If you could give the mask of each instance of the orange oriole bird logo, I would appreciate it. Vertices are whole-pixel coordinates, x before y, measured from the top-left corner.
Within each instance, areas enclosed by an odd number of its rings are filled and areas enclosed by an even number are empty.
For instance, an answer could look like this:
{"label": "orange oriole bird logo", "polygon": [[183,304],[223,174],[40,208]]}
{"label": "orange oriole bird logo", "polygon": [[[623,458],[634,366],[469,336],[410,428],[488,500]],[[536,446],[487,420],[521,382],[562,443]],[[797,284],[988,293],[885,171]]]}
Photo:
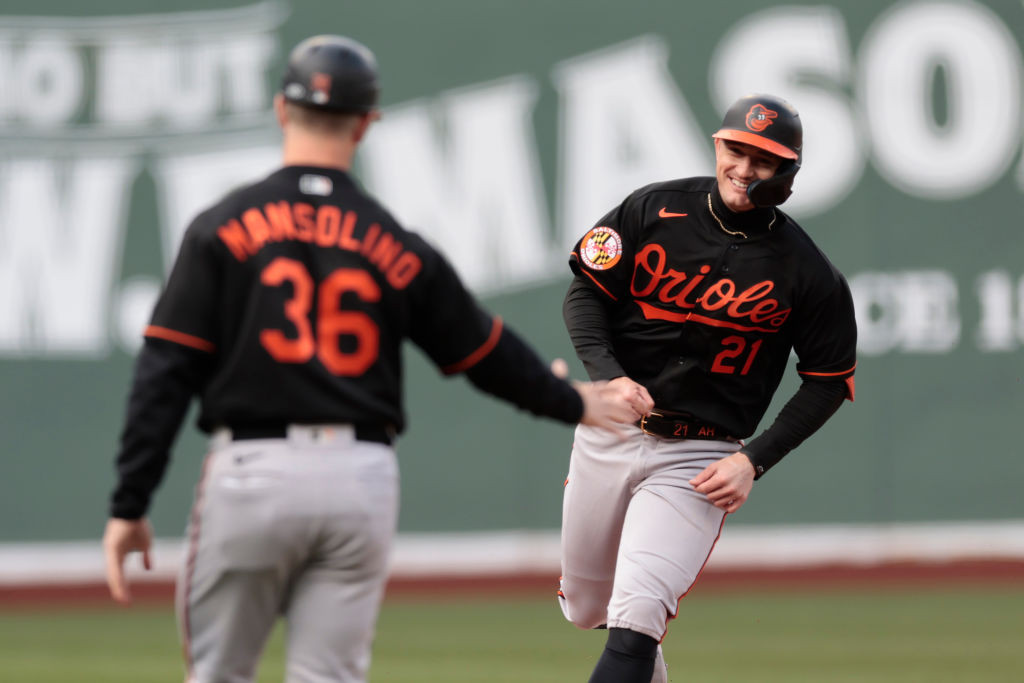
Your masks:
{"label": "orange oriole bird logo", "polygon": [[764,130],[773,123],[773,119],[778,118],[778,113],[765,107],[760,104],[754,104],[746,115],[746,126],[750,129],[756,132],[760,132]]}

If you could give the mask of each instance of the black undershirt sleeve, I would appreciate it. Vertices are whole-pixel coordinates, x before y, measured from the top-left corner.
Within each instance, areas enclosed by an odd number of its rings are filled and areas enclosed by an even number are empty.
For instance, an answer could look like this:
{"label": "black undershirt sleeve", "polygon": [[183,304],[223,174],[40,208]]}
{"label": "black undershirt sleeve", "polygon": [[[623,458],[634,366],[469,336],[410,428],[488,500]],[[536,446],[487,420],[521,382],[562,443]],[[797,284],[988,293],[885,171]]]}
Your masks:
{"label": "black undershirt sleeve", "polygon": [[805,381],[782,409],[773,424],[764,432],[740,449],[750,460],[755,469],[755,479],[759,478],[786,455],[814,433],[835,413],[847,396],[847,384],[843,381]]}
{"label": "black undershirt sleeve", "polygon": [[168,463],[171,448],[193,397],[201,388],[212,354],[160,339],[147,338],[136,360],[133,382],[128,402],[126,418],[116,463],[118,481],[110,500],[110,517],[137,519],[145,516],[153,493],[162,479]]}
{"label": "black undershirt sleeve", "polygon": [[506,326],[502,330],[501,336],[494,348],[480,361],[465,372],[470,381],[479,389],[511,403],[536,415],[553,418],[571,424],[579,422],[583,415],[583,402],[578,392],[567,382],[555,376],[545,364],[519,336]]}
{"label": "black undershirt sleeve", "polygon": [[627,375],[615,356],[609,328],[609,319],[606,304],[601,295],[577,276],[570,285],[563,304],[563,317],[571,340],[579,357],[592,381],[608,380]]}

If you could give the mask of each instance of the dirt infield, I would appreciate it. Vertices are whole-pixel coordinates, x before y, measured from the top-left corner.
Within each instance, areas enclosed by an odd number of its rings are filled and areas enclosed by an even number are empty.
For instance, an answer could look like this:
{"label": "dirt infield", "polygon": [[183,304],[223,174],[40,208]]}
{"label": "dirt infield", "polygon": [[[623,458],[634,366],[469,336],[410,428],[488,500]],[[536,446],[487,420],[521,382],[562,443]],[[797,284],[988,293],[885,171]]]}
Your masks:
{"label": "dirt infield", "polygon": [[[723,569],[705,571],[694,589],[695,593],[750,591],[755,592],[895,588],[905,587],[942,589],[954,586],[1003,586],[1024,581],[1024,560],[992,561],[970,561],[931,563],[896,563],[865,566],[835,565],[779,569],[775,568]],[[554,591],[558,581],[558,576],[546,573],[475,576],[441,576],[391,579],[387,592],[388,598],[421,599],[532,594],[536,595]],[[0,587],[0,609],[21,607],[32,608],[80,606],[92,606],[109,602],[105,585],[97,582],[68,585],[29,585]],[[138,603],[170,603],[173,599],[174,587],[172,582],[139,582],[131,588]]]}

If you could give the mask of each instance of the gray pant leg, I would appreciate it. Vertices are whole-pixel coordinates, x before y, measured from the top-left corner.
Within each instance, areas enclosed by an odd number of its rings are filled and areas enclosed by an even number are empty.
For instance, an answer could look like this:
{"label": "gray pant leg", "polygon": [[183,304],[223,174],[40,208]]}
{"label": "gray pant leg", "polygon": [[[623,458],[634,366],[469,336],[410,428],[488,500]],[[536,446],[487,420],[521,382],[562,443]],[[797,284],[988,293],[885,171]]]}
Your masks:
{"label": "gray pant leg", "polygon": [[676,615],[679,600],[689,591],[703,568],[718,538],[725,516],[724,511],[712,505],[705,496],[692,490],[686,480],[698,473],[699,467],[667,471],[651,478],[665,483],[645,482],[633,497],[626,515],[618,556],[615,586],[609,606],[608,625],[638,631],[659,640],[664,636],[668,620]]}
{"label": "gray pant leg", "polygon": [[[183,590],[179,588],[179,621],[189,653],[191,680],[197,683],[251,683],[255,678],[259,657],[276,620],[280,589],[273,571],[244,571],[221,574],[216,589],[200,595],[194,594],[186,606]],[[194,631],[190,625],[197,622],[203,625]]]}
{"label": "gray pant leg", "polygon": [[564,489],[561,534],[561,562],[560,605],[566,618],[580,628],[589,629],[605,624],[608,617],[607,606],[612,593],[616,570],[616,560],[624,516],[630,499],[630,474],[638,460],[643,438],[638,431],[627,441],[620,441],[617,436],[592,427],[580,426],[576,429],[567,482]]}
{"label": "gray pant leg", "polygon": [[[382,458],[379,453],[384,447],[373,444],[360,444],[351,459],[354,467],[347,480],[333,485],[329,482],[322,482],[333,500],[335,525],[332,531],[326,532],[310,564],[296,579],[285,614],[288,624],[288,683],[362,683],[366,681],[376,623],[387,574],[387,564],[398,515],[398,473],[393,457]],[[360,524],[353,526],[352,519],[358,519]]]}
{"label": "gray pant leg", "polygon": [[290,572],[302,557],[302,530],[289,525],[288,516],[291,482],[288,473],[271,462],[272,458],[265,452],[237,466],[232,459],[238,449],[232,446],[211,454],[199,489],[189,530],[190,550],[177,589],[178,618],[192,679],[199,683],[248,683],[254,679],[259,657],[276,620]]}
{"label": "gray pant leg", "polygon": [[278,615],[285,613],[289,620],[289,683],[363,683],[369,661],[369,650],[397,514],[398,487],[397,466],[392,448],[355,441],[342,435],[312,440],[300,435],[288,440],[236,442],[215,451],[199,489],[190,532],[191,548],[179,588],[179,620],[194,683],[252,683],[262,649]]}

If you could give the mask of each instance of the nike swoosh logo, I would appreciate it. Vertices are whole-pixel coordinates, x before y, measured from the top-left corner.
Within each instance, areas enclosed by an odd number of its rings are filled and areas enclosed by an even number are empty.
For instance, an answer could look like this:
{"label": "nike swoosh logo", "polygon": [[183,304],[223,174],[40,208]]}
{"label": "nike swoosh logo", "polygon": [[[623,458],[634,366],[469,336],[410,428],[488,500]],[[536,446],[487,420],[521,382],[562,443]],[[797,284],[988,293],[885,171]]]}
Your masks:
{"label": "nike swoosh logo", "polygon": [[667,207],[662,207],[658,215],[663,218],[680,217],[684,217],[689,214],[683,213],[675,213],[667,211]]}

